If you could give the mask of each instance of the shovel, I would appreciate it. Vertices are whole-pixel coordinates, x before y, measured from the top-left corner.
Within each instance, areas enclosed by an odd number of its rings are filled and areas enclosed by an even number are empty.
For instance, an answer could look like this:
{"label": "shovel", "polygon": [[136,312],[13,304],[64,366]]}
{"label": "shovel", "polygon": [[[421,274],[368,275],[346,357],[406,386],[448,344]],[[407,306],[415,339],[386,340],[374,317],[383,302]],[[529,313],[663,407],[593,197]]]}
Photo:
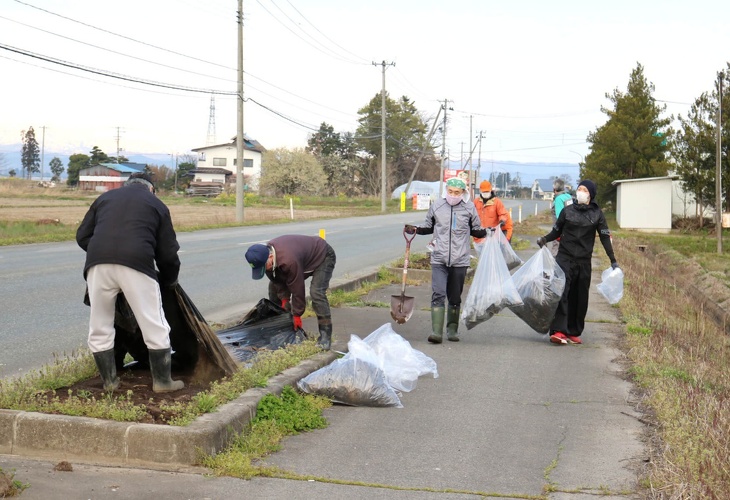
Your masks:
{"label": "shovel", "polygon": [[406,241],[406,248],[403,271],[401,295],[391,295],[391,316],[398,324],[402,324],[409,320],[414,310],[414,297],[406,296],[405,291],[407,275],[407,271],[409,263],[410,245],[416,234],[415,233],[409,237],[404,228],[404,237]]}

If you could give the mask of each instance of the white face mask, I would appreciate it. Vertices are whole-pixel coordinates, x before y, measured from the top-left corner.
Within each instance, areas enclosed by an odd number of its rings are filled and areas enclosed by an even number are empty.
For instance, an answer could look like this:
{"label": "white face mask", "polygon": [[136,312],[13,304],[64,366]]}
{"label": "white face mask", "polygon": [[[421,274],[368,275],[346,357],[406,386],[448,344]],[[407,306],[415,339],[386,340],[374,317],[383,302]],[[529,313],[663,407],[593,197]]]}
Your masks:
{"label": "white face mask", "polygon": [[576,198],[578,203],[581,204],[588,204],[590,200],[590,195],[584,191],[577,191],[576,194]]}

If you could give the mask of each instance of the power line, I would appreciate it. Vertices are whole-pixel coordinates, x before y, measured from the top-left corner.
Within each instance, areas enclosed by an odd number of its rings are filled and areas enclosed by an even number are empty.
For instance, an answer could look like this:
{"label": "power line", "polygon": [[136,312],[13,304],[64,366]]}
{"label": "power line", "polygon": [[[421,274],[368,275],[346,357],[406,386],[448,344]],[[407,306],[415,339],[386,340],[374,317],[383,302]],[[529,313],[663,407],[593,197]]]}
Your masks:
{"label": "power line", "polygon": [[112,78],[153,86],[190,92],[209,93],[224,95],[236,95],[236,92],[215,90],[181,86],[141,79],[84,66],[66,61],[38,54],[32,52],[6,45],[0,43],[0,48],[5,50],[52,63]]}

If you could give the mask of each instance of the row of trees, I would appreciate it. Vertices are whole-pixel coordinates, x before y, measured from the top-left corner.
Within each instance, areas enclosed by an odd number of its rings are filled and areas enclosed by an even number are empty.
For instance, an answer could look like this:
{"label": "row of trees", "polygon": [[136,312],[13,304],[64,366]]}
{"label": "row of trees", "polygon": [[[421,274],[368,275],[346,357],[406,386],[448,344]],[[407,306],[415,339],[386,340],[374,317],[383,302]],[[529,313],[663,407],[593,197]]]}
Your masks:
{"label": "row of trees", "polygon": [[[382,100],[379,92],[359,112],[359,126],[355,132],[335,132],[332,126],[323,121],[318,131],[310,136],[306,148],[298,149],[276,149],[265,152],[263,160],[263,169],[260,187],[265,192],[278,195],[295,194],[349,195],[379,195],[381,187],[381,174]],[[417,109],[414,102],[404,96],[397,100],[391,99],[386,92],[386,151],[387,167],[386,189],[388,193],[397,186],[408,182],[422,152],[423,157],[418,165],[419,179],[438,180],[441,159],[434,153],[437,145],[428,140],[428,118]]]}
{"label": "row of trees", "polygon": [[[726,89],[730,84],[730,62],[720,75],[715,90],[704,92],[694,100],[686,116],[678,115],[679,130],[674,130],[670,125],[674,119],[673,115],[663,116],[667,108],[653,97],[654,85],[646,80],[643,66],[639,63],[630,75],[626,91],[615,90],[606,96],[613,106],[600,108],[608,117],[607,122],[588,135],[591,151],[580,166],[580,177],[593,179],[599,186],[598,203],[615,202],[617,188],[610,183],[618,179],[631,179],[664,176],[674,172],[684,181],[686,189],[693,193],[698,206],[698,216],[703,206],[715,206],[715,175],[717,152],[717,114],[719,109],[730,110],[730,93],[720,94],[720,80]],[[722,113],[721,130],[721,172],[723,180],[722,190],[726,205],[725,211],[730,211],[730,164],[728,160],[728,147],[730,143],[730,114],[726,111]]]}

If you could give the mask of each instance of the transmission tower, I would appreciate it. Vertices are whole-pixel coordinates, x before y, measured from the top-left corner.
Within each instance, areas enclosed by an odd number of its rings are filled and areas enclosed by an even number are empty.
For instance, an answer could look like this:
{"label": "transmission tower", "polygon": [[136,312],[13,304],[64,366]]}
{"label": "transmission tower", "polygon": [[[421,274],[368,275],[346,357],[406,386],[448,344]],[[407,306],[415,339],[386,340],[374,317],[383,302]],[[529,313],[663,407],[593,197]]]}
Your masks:
{"label": "transmission tower", "polygon": [[215,119],[215,107],[214,96],[211,94],[209,119],[207,135],[206,146],[208,146],[216,144]]}

